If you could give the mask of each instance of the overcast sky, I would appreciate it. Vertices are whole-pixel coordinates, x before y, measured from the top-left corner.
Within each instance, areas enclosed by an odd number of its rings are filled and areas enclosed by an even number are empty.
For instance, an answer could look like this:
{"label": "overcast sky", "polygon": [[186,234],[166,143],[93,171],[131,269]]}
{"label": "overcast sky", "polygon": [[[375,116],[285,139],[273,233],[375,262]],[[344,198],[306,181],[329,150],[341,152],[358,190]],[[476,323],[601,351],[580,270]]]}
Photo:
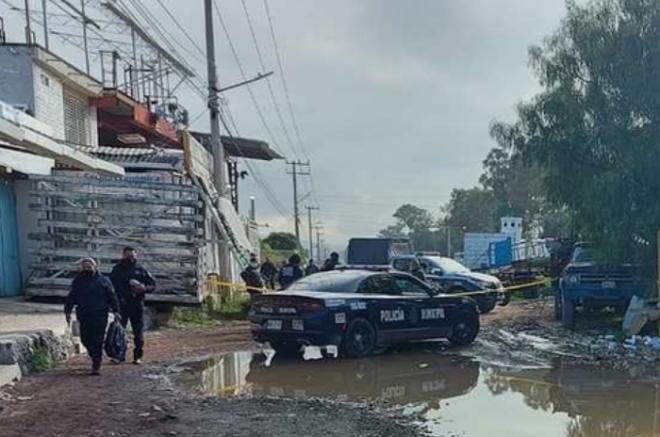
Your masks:
{"label": "overcast sky", "polygon": [[[493,119],[512,119],[516,103],[539,90],[527,63],[527,49],[555,30],[565,11],[564,0],[269,0],[291,99],[306,151],[299,149],[288,113],[262,0],[246,0],[267,70],[276,70],[271,82],[294,146],[286,140],[264,81],[252,86],[276,143],[263,126],[245,88],[225,94],[242,136],[266,140],[289,159],[306,159],[305,152],[312,163],[314,195],[321,208],[319,218],[324,224],[324,238],[333,249],[343,248],[351,236],[375,236],[380,229],[393,222],[392,213],[402,203],[413,203],[437,212],[453,188],[474,186],[481,171],[481,162],[493,144],[487,129]],[[217,0],[248,76],[262,71],[246,21],[241,0]],[[282,217],[268,201],[250,176],[240,185],[244,211],[250,195],[257,197],[258,221],[271,226],[264,230],[293,230],[292,216]],[[203,1],[163,0],[200,45],[204,49]],[[292,211],[291,178],[285,172],[285,163],[276,161],[254,165],[288,211]],[[222,30],[218,24],[216,34],[219,77],[223,85],[242,80]],[[181,42],[193,48],[154,0],[145,0],[141,3],[150,8]],[[182,97],[193,117],[203,111],[204,103],[184,89]],[[6,5],[0,5],[0,12],[9,18],[10,39],[20,39],[17,15],[8,15]],[[312,179],[301,177],[301,196],[310,190]],[[206,70],[201,61],[188,58],[204,79]],[[193,126],[204,130],[209,125],[205,115]],[[307,218],[302,221],[303,239],[307,239]]]}

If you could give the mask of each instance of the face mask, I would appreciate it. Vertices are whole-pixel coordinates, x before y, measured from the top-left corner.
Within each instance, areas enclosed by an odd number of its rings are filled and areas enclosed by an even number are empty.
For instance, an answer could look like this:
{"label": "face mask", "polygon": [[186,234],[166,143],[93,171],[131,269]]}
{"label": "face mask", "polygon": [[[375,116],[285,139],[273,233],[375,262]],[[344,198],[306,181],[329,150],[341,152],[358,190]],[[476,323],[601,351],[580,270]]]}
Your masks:
{"label": "face mask", "polygon": [[260,264],[256,261],[250,261],[249,264],[249,266],[253,268],[257,268],[259,265]]}

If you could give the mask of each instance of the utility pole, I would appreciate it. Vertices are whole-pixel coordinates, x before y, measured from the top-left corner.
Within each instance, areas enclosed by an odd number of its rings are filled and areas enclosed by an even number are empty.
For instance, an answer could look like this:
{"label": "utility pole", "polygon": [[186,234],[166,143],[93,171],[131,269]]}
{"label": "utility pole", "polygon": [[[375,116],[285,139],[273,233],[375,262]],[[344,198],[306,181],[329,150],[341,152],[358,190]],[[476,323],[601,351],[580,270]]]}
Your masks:
{"label": "utility pole", "polygon": [[[216,69],[215,55],[212,0],[204,0],[207,62],[208,86],[208,104],[210,116],[211,139],[212,153],[214,161],[214,184],[218,194],[221,198],[225,196],[225,163],[224,150],[221,142],[220,129],[220,116]],[[220,271],[221,279],[225,281],[231,281],[231,276],[230,255],[228,246],[226,241],[219,244]]]}
{"label": "utility pole", "polygon": [[87,29],[88,22],[87,21],[87,17],[85,11],[85,0],[81,0],[80,5],[81,3],[81,15],[83,26],[83,36],[84,48],[86,67],[86,72],[88,76],[90,73],[90,63],[88,46]]}
{"label": "utility pole", "polygon": [[26,25],[25,30],[26,38],[26,42],[29,46],[32,42],[32,35],[31,28],[30,11],[29,0],[25,0],[25,9]]}
{"label": "utility pole", "polygon": [[313,244],[312,223],[312,211],[321,209],[318,207],[306,206],[305,208],[307,209],[308,215],[308,224],[309,246],[309,255],[310,259],[313,259]]}
{"label": "utility pole", "polygon": [[297,161],[287,161],[286,164],[291,166],[291,170],[287,172],[287,173],[292,175],[293,183],[293,192],[294,212],[295,236],[299,247],[301,246],[300,241],[300,231],[299,227],[300,223],[299,216],[299,204],[297,180],[297,176],[309,175],[310,173],[309,167],[310,167],[309,161],[304,162],[299,160]]}
{"label": "utility pole", "polygon": [[317,225],[314,227],[316,231],[316,239],[317,259],[320,264],[322,259],[321,256],[321,246],[320,231],[324,228],[320,225]]}
{"label": "utility pole", "polygon": [[48,25],[47,3],[47,0],[42,0],[42,12],[43,14],[42,19],[43,23],[44,41],[45,46],[46,50],[50,50],[49,42]]}

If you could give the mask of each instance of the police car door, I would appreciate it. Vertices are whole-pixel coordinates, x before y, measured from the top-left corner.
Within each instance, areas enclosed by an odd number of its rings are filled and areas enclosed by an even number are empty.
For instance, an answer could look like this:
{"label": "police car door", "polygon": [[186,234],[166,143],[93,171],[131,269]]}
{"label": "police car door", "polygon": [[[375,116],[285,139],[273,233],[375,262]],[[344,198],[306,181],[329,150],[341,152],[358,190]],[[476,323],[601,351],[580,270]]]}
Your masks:
{"label": "police car door", "polygon": [[421,338],[425,337],[425,332],[427,327],[420,319],[421,309],[430,298],[428,291],[414,278],[406,274],[401,274],[393,273],[391,277],[393,289],[393,294],[398,297],[396,302],[399,307],[404,308],[404,320],[401,326],[400,331],[394,336],[401,340],[408,340]]}
{"label": "police car door", "polygon": [[364,281],[361,287],[362,292],[370,295],[369,302],[369,307],[370,319],[377,325],[379,341],[385,343],[390,343],[408,340],[411,335],[411,325],[410,320],[415,317],[415,308],[408,299],[404,298],[398,290],[390,274],[378,274],[370,277]]}

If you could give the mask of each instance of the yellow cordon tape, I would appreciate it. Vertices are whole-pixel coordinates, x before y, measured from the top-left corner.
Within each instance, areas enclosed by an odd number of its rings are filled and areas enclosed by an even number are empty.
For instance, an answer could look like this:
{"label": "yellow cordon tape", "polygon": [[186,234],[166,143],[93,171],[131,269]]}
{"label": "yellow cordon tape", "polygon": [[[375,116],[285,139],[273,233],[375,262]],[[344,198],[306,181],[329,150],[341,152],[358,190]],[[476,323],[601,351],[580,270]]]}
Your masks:
{"label": "yellow cordon tape", "polygon": [[[548,283],[549,279],[546,278],[542,280],[495,289],[487,289],[465,292],[444,295],[438,297],[445,298],[467,297],[471,296],[496,293],[503,294],[517,291],[522,289],[535,287],[540,285],[544,285]],[[240,291],[254,291],[262,293],[272,293],[278,291],[268,288],[250,287],[243,283],[235,283],[222,281],[210,280],[207,283],[224,287],[236,288]]]}
{"label": "yellow cordon tape", "polygon": [[447,297],[463,297],[483,294],[498,293],[503,294],[517,291],[522,289],[535,287],[539,285],[547,284],[548,279],[545,279],[536,281],[497,289],[489,289],[472,291],[468,292],[458,293],[447,295]]}

